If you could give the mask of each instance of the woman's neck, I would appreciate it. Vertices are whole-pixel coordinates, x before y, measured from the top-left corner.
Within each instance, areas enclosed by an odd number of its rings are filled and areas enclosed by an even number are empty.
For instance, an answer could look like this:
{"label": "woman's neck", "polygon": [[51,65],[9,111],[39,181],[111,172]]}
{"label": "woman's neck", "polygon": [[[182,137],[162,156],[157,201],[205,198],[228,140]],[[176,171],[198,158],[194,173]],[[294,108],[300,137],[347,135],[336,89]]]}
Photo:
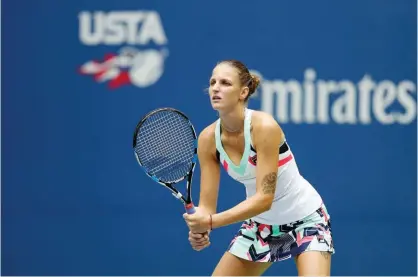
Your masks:
{"label": "woman's neck", "polygon": [[224,130],[228,132],[233,133],[240,132],[243,128],[244,126],[245,114],[246,107],[238,106],[237,108],[229,112],[225,113],[220,113],[221,125],[223,129]]}

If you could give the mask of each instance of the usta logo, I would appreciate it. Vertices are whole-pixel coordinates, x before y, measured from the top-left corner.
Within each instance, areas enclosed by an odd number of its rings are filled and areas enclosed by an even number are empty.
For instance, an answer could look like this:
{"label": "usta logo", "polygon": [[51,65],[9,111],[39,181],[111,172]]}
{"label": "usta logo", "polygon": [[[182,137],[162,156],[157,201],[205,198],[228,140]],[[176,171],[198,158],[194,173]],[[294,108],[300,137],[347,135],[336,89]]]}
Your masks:
{"label": "usta logo", "polygon": [[[150,86],[156,83],[160,78],[164,71],[164,64],[165,60],[168,55],[168,50],[164,47],[167,43],[167,39],[159,14],[154,11],[132,11],[98,12],[92,13],[83,11],[79,15],[79,38],[82,44],[89,46],[106,45],[110,46],[121,45],[121,49],[116,53],[107,53],[102,60],[89,60],[79,67],[79,73],[86,75],[92,75],[97,82],[104,82],[108,81],[108,86],[113,89],[124,85],[131,84],[142,88]],[[132,45],[147,46],[151,48],[139,50]]]}

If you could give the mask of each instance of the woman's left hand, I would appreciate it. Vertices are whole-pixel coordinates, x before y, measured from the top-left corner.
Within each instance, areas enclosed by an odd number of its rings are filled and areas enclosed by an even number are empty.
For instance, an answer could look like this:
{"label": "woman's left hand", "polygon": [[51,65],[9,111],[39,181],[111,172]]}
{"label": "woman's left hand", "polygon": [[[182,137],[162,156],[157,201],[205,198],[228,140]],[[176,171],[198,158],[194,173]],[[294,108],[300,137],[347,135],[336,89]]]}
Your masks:
{"label": "woman's left hand", "polygon": [[196,210],[194,214],[186,214],[188,213],[183,214],[183,216],[191,232],[198,233],[203,233],[211,229],[211,222],[210,214],[201,209],[197,207],[195,207],[195,211]]}

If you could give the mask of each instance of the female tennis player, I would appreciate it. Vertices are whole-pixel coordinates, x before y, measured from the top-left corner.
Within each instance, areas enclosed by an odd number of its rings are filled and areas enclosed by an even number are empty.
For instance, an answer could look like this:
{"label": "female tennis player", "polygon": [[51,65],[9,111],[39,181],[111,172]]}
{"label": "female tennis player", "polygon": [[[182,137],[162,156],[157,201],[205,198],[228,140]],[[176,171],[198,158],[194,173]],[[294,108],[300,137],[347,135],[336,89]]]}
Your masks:
{"label": "female tennis player", "polygon": [[[204,129],[200,134],[198,140],[198,154],[201,172],[201,187],[199,203],[194,214],[183,214],[184,218],[190,230],[188,237],[194,250],[201,250],[209,245],[209,235],[211,230],[239,222],[243,223],[213,272],[214,276],[239,275],[243,276],[261,275],[275,262],[294,258],[299,275],[330,276],[331,255],[334,251],[331,229],[330,217],[320,195],[313,187],[299,172],[295,158],[281,128],[271,115],[247,108],[248,99],[253,94],[260,82],[259,78],[251,74],[244,64],[235,60],[226,60],[217,64],[210,79],[209,94],[212,107],[219,113],[219,119]],[[217,212],[217,204],[221,165],[231,177],[245,186],[247,198],[237,205],[222,212]],[[200,235],[209,231],[206,236]]]}

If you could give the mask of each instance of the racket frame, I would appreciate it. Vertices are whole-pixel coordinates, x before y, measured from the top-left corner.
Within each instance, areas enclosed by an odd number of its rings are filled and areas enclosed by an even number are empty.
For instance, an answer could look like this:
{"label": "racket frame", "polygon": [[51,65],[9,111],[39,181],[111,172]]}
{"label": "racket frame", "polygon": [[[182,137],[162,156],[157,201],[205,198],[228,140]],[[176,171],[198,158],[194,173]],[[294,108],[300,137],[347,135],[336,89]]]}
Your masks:
{"label": "racket frame", "polygon": [[[173,196],[182,202],[186,209],[187,213],[191,214],[195,212],[194,205],[192,201],[191,189],[192,185],[192,180],[197,160],[197,141],[198,141],[195,129],[189,118],[182,112],[176,109],[168,107],[162,107],[154,110],[148,113],[140,120],[136,126],[133,138],[133,144],[134,154],[138,163],[145,173],[149,177],[155,182],[160,184],[170,190]],[[194,144],[194,154],[191,166],[187,174],[180,178],[171,182],[167,182],[162,180],[151,174],[146,170],[139,157],[135,150],[137,143],[137,139],[138,133],[141,127],[146,121],[150,117],[155,114],[163,111],[167,111],[176,112],[187,120],[192,131],[195,143]],[[186,180],[186,196],[183,195],[179,190],[175,188],[175,185],[184,180]]]}

